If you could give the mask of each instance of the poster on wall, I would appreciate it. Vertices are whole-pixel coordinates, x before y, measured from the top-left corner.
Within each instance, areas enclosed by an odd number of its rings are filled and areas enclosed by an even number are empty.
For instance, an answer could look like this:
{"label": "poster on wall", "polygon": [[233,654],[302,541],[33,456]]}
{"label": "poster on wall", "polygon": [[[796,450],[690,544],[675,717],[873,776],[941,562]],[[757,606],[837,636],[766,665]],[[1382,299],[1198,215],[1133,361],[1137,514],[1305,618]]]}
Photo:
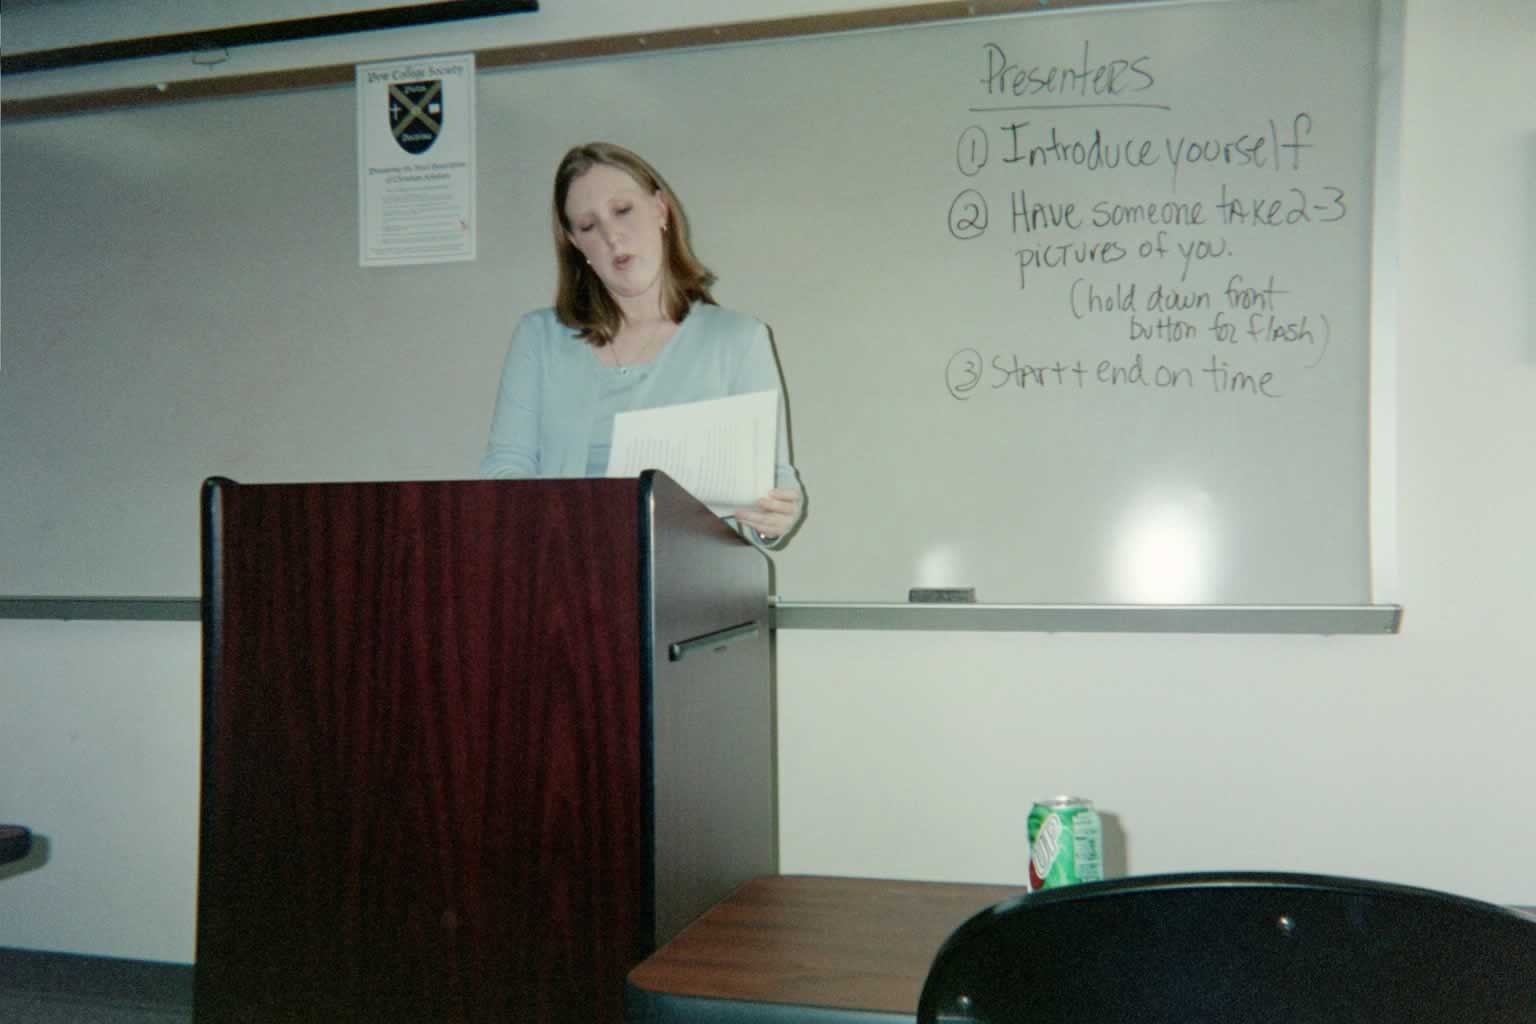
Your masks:
{"label": "poster on wall", "polygon": [[356,66],[359,161],[360,257],[361,266],[391,266],[473,260],[476,254],[475,206],[475,82],[473,53],[360,64]]}

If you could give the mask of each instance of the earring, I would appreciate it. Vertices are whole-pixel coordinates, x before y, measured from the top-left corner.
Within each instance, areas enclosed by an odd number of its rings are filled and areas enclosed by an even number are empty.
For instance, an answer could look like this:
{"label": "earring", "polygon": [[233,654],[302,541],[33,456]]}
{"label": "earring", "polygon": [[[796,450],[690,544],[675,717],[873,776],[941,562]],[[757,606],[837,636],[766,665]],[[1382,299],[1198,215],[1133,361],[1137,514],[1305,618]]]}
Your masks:
{"label": "earring", "polygon": [[661,229],[662,233],[666,233],[668,230],[668,225],[666,222],[662,222]]}

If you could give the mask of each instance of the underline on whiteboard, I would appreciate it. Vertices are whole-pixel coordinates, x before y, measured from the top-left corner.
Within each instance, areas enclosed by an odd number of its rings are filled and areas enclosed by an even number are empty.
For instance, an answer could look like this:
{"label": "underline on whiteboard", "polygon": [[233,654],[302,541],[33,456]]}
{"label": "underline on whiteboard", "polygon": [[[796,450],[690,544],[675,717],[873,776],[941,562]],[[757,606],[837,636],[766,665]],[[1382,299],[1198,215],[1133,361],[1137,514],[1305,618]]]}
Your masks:
{"label": "underline on whiteboard", "polygon": [[1172,109],[1170,105],[1154,104],[1120,103],[1086,103],[1082,104],[1063,104],[1017,105],[989,107],[970,107],[969,113],[983,113],[1036,110],[1089,109],[1150,109],[1168,111]]}

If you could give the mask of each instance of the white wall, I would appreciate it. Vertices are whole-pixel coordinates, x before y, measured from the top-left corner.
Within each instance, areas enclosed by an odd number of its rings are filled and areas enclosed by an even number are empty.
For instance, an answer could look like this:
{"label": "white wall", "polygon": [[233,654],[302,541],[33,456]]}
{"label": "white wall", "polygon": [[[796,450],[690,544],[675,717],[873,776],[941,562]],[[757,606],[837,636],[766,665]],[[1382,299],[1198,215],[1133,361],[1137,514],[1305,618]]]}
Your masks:
{"label": "white wall", "polygon": [[[1205,868],[1272,868],[1332,872],[1431,886],[1503,902],[1536,904],[1536,582],[1536,297],[1536,78],[1529,51],[1536,13],[1525,0],[1485,0],[1457,5],[1408,0],[1401,167],[1398,578],[1406,625],[1398,637],[1184,637],[786,632],[778,636],[783,870],[1009,882],[1023,877],[1023,817],[1032,798],[1065,789],[1095,797],[1124,835],[1123,858],[1134,873]],[[199,654],[195,624],[0,622],[0,820],[28,822],[47,839],[47,862],[34,870],[0,869],[0,945],[185,961],[193,957]],[[699,5],[587,1],[546,5],[570,35],[601,35],[642,8],[654,28],[697,20]],[[744,1],[713,5],[711,19],[728,20],[819,9],[809,3],[771,7]],[[821,9],[879,5],[848,0]]]}
{"label": "white wall", "polygon": [[91,623],[0,621],[0,821],[28,824],[39,838],[32,858],[0,870],[0,945],[179,961],[191,961],[196,888],[200,722],[200,630],[196,623]]}

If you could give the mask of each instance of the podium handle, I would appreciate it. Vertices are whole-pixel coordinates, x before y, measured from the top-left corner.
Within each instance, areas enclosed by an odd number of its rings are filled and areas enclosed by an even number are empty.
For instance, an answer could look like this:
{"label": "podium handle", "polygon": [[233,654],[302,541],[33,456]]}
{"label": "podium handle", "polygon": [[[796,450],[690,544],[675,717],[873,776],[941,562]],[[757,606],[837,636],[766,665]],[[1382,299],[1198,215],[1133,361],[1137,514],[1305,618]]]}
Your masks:
{"label": "podium handle", "polygon": [[754,620],[673,643],[668,646],[669,661],[678,662],[688,655],[706,650],[721,650],[738,640],[757,636],[759,632],[759,623]]}

